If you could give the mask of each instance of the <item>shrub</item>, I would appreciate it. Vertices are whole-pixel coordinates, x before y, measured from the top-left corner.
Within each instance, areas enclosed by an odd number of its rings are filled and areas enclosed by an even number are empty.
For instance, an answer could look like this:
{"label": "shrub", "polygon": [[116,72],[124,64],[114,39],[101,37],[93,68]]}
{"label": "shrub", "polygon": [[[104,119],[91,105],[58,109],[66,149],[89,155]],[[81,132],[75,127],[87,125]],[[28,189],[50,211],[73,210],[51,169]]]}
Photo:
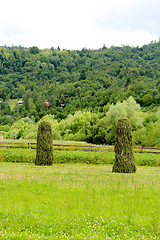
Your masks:
{"label": "shrub", "polygon": [[127,173],[132,173],[136,172],[136,167],[135,167],[133,150],[132,145],[132,132],[130,123],[128,119],[119,119],[117,123],[115,137],[115,162],[113,166],[112,172]]}
{"label": "shrub", "polygon": [[35,165],[52,165],[53,161],[53,150],[52,133],[51,125],[50,123],[46,121],[41,121],[38,127],[37,141],[36,152],[36,156]]}

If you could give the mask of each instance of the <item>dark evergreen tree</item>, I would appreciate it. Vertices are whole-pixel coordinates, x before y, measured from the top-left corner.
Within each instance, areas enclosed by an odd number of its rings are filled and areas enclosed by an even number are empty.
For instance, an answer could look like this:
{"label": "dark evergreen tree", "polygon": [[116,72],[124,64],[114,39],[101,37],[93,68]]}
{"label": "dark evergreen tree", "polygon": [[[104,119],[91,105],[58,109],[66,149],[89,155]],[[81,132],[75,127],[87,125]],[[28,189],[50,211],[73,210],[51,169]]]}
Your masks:
{"label": "dark evergreen tree", "polygon": [[132,131],[130,123],[128,119],[119,119],[117,123],[115,137],[115,162],[113,166],[112,172],[125,173],[135,173],[136,171],[136,166],[135,166],[133,150],[132,145]]}
{"label": "dark evergreen tree", "polygon": [[30,48],[30,52],[31,54],[35,54],[39,53],[39,51],[38,47],[34,46]]}
{"label": "dark evergreen tree", "polygon": [[86,78],[86,74],[84,69],[83,69],[80,74],[80,76],[79,80],[85,80]]}
{"label": "dark evergreen tree", "polygon": [[51,125],[50,123],[46,121],[41,121],[38,127],[37,141],[36,154],[35,166],[36,165],[52,165],[53,161],[53,149],[52,136],[52,132]]}

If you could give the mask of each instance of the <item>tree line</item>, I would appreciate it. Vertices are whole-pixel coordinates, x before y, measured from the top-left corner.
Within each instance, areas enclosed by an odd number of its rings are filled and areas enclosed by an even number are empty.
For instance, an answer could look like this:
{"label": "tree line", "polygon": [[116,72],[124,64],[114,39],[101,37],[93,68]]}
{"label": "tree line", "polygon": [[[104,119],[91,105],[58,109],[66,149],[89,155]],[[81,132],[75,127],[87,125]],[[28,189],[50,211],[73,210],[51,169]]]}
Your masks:
{"label": "tree line", "polygon": [[[102,143],[112,144],[114,141],[114,127],[119,115],[125,115],[124,117],[130,118],[133,129],[135,143],[148,146],[153,145],[158,146],[159,136],[159,118],[160,96],[160,43],[153,42],[141,47],[132,47],[128,46],[104,48],[94,50],[90,49],[74,50],[74,51],[63,49],[39,49],[35,46],[30,48],[18,47],[0,47],[0,130],[2,135],[7,138],[26,138],[30,139],[35,138],[37,123],[45,118],[49,118],[53,126],[53,139],[75,140],[79,140],[97,143]],[[136,106],[136,116],[128,107],[129,101],[133,102],[131,107]],[[17,103],[20,99],[22,104]]]}
{"label": "tree line", "polygon": [[133,98],[134,97],[130,97],[122,102],[118,102],[114,104],[104,106],[103,112],[96,112],[81,110],[77,111],[73,114],[69,114],[66,118],[59,121],[54,114],[48,114],[43,117],[36,123],[33,118],[26,117],[19,120],[15,122],[11,125],[0,125],[0,135],[7,139],[17,139],[21,138],[26,139],[36,139],[37,136],[38,124],[42,121],[46,120],[51,124],[52,128],[52,136],[53,140],[80,141],[85,141],[90,143],[111,145],[114,144],[115,129],[117,121],[120,119],[125,118],[129,119],[132,127],[133,135],[133,145],[139,145],[149,147],[160,147],[160,107],[154,112],[143,112],[140,106]]}

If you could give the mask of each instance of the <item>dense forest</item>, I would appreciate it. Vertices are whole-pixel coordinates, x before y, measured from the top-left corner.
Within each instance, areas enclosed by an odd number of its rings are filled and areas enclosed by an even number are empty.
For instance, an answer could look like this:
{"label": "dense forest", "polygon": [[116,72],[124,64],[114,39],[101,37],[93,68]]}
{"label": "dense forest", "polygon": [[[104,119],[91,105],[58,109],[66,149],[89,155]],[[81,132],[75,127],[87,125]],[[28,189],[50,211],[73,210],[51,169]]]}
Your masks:
{"label": "dense forest", "polygon": [[[150,145],[158,145],[158,139],[150,144],[148,135],[152,132],[160,128],[159,116],[160,98],[160,43],[154,42],[140,47],[134,47],[126,46],[105,48],[105,46],[97,50],[85,49],[79,50],[53,49],[39,49],[35,46],[30,48],[18,47],[0,47],[0,131],[3,136],[7,138],[35,138],[34,129],[30,137],[25,131],[25,126],[20,129],[20,125],[31,124],[36,125],[36,123],[47,116],[56,125],[53,139],[84,140],[90,142],[113,144],[114,140],[114,123],[118,116],[126,117],[130,118],[133,127],[136,144]],[[14,132],[13,129],[18,122],[18,130]],[[156,139],[160,138],[157,132]],[[131,110],[129,114],[128,105]]]}

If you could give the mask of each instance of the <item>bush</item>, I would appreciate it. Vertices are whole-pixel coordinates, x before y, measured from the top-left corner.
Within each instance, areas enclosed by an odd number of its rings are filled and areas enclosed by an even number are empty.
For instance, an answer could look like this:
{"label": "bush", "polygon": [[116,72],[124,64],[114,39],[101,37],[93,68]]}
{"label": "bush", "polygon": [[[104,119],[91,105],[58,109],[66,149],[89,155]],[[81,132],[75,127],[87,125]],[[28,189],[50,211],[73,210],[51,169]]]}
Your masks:
{"label": "bush", "polygon": [[[114,152],[94,152],[72,151],[64,151],[54,150],[54,159],[53,163],[55,164],[66,163],[79,163],[98,164],[113,164],[114,162]],[[0,162],[13,162],[34,163],[35,161],[36,151],[35,149],[13,148],[2,148],[0,152]],[[142,166],[149,166],[156,167],[160,166],[160,158],[159,154],[145,153],[135,153],[135,161],[137,165]]]}

